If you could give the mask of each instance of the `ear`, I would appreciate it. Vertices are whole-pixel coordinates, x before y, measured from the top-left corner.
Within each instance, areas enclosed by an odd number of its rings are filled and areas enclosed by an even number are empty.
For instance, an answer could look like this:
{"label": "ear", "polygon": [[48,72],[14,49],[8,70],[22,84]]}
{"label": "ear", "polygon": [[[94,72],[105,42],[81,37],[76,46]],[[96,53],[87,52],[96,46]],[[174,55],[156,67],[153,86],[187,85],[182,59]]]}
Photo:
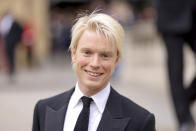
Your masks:
{"label": "ear", "polygon": [[119,56],[118,54],[115,61],[115,67],[118,65],[120,57]]}
{"label": "ear", "polygon": [[71,50],[72,63],[75,63],[76,59],[76,50],[74,49]]}

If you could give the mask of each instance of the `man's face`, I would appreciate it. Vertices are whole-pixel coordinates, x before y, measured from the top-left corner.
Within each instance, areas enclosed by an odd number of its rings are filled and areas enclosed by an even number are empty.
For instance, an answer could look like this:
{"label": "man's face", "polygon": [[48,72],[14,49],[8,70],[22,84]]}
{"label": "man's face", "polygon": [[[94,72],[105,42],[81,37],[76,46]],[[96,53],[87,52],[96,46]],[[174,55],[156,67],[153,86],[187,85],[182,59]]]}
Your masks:
{"label": "man's face", "polygon": [[107,42],[104,36],[100,35],[99,35],[95,32],[94,31],[86,30],[82,35],[78,43],[77,49],[74,51],[72,51],[72,59],[78,80],[79,87],[82,92],[86,95],[90,96],[98,92],[104,88],[106,87],[118,62],[117,49],[111,43],[107,43]]}

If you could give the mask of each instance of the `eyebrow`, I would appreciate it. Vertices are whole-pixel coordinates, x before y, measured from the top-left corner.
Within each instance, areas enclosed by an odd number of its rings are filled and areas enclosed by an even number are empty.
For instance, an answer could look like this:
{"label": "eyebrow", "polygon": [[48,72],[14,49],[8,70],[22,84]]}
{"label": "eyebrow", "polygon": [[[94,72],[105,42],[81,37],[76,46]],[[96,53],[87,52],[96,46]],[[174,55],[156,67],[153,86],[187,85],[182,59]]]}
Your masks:
{"label": "eyebrow", "polygon": [[[112,51],[108,51],[102,50],[100,51],[101,53],[112,54]],[[87,50],[93,50],[93,49],[86,47],[82,47],[81,49],[82,51]]]}

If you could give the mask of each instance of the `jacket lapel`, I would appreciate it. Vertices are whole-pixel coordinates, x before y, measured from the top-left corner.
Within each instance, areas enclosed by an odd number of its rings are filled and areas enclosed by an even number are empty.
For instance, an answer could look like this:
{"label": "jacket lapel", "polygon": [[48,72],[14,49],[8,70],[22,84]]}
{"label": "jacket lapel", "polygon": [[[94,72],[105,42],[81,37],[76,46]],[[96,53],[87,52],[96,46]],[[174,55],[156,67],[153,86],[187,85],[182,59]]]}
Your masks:
{"label": "jacket lapel", "polygon": [[109,96],[106,107],[102,116],[102,118],[99,124],[97,131],[124,131],[127,125],[130,120],[130,117],[123,117],[122,112],[121,100],[121,96],[113,89],[111,88],[110,96]]}
{"label": "jacket lapel", "polygon": [[64,121],[67,108],[70,98],[74,90],[75,89],[71,89],[71,90],[65,93],[63,98],[56,102],[56,103],[55,107],[59,107],[56,109],[55,109],[49,106],[46,107],[45,125],[45,131],[63,131]]}
{"label": "jacket lapel", "polygon": [[45,131],[62,131],[64,123],[64,119],[65,115],[66,106],[63,106],[62,108],[56,111],[49,107],[47,107],[46,112],[46,126]]}

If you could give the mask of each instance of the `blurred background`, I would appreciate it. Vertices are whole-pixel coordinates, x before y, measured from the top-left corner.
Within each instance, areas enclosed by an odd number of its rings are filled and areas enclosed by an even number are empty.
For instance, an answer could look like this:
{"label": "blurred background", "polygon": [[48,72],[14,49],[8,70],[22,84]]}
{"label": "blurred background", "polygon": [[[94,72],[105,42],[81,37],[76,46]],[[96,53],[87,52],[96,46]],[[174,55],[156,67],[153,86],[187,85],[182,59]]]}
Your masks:
{"label": "blurred background", "polygon": [[[165,48],[161,37],[156,29],[156,25],[157,12],[155,8],[156,0],[13,0],[0,0],[0,20],[3,24],[3,17],[7,15],[18,24],[14,37],[18,36],[18,38],[11,38],[16,43],[10,47],[6,47],[3,37],[7,33],[6,30],[10,29],[9,20],[4,22],[4,26],[0,26],[1,37],[0,42],[0,131],[7,131],[15,130],[20,131],[31,131],[34,106],[37,100],[52,96],[65,91],[75,86],[76,78],[71,66],[71,61],[68,49],[70,42],[70,30],[79,13],[86,12],[91,12],[96,9],[101,9],[101,12],[109,14],[118,20],[124,27],[126,34],[126,39],[124,45],[124,54],[112,78],[111,82],[114,88],[124,95],[146,108],[154,114],[156,118],[156,127],[158,131],[175,131],[177,127],[177,122],[173,108],[170,94],[168,90],[168,83]],[[189,83],[196,71],[194,66],[195,60],[194,56],[189,47],[185,47],[185,83]],[[192,106],[193,115],[196,119],[196,105]],[[7,56],[6,52],[10,52]]]}

